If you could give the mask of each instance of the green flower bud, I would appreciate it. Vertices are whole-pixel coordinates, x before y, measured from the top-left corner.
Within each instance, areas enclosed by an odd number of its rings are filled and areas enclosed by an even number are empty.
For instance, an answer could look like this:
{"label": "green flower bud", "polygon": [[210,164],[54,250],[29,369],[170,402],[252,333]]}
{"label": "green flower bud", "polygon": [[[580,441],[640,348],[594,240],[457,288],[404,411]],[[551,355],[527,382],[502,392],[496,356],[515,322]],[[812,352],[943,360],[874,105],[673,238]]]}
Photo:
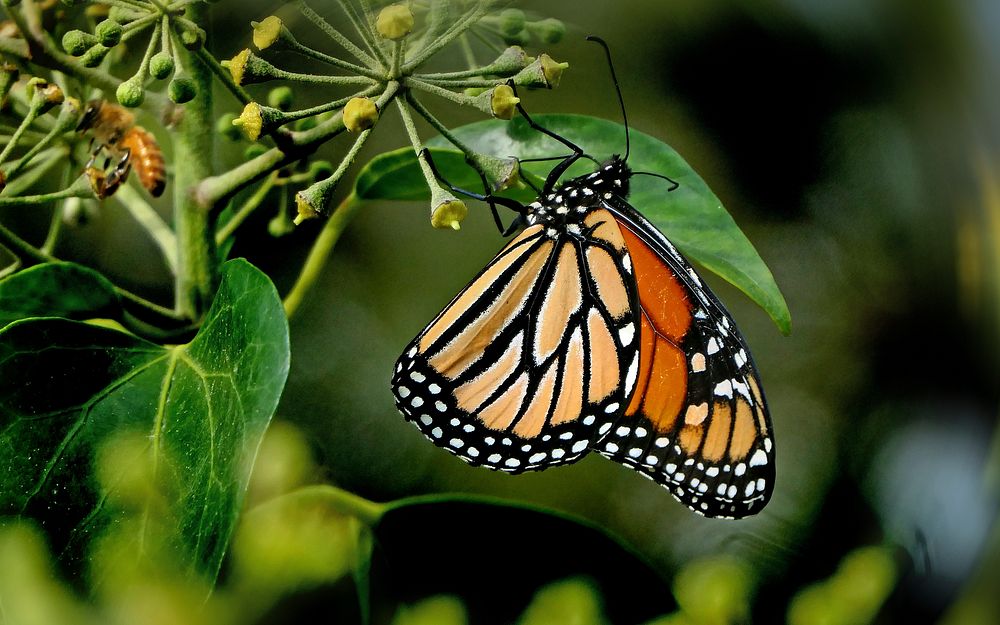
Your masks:
{"label": "green flower bud", "polygon": [[463,93],[467,96],[475,98],[485,92],[490,91],[490,89],[482,87],[468,87],[463,90]]}
{"label": "green flower bud", "polygon": [[63,35],[62,42],[62,46],[65,51],[72,56],[77,57],[81,56],[92,46],[98,43],[97,37],[80,30],[70,30]]}
{"label": "green flower bud", "polygon": [[252,160],[262,155],[268,151],[267,147],[259,143],[253,143],[244,150],[243,158],[247,161]]}
{"label": "green flower bud", "polygon": [[328,215],[333,194],[340,177],[332,175],[324,179],[318,181],[296,194],[295,198],[297,210],[297,214],[293,221],[297,226],[306,220]]}
{"label": "green flower bud", "polygon": [[215,125],[216,132],[227,139],[234,142],[240,140],[244,135],[234,122],[238,117],[232,113],[225,113],[218,118]]}
{"label": "green flower bud", "polygon": [[80,61],[83,66],[91,68],[98,66],[112,49],[98,43],[91,46],[82,56]]}
{"label": "green flower bud", "polygon": [[518,159],[511,157],[504,158],[480,153],[474,153],[467,157],[485,173],[494,193],[499,193],[515,185],[519,181],[520,165]]}
{"label": "green flower bud", "polygon": [[178,76],[169,81],[167,90],[169,99],[177,104],[183,104],[188,102],[196,97],[198,90],[197,84],[193,79],[182,76]]}
{"label": "green flower bud", "polygon": [[375,25],[377,31],[383,38],[395,41],[404,38],[412,31],[414,24],[414,17],[408,6],[397,4],[393,4],[382,9],[377,16]]}
{"label": "green flower bud", "polygon": [[503,10],[499,15],[498,23],[499,31],[502,37],[509,37],[514,36],[521,32],[525,27],[525,15],[523,11],[515,8],[511,8]]}
{"label": "green flower bud", "polygon": [[100,43],[106,47],[114,47],[120,42],[123,32],[123,28],[121,24],[111,19],[106,19],[98,24],[95,30],[95,34]]}
{"label": "green flower bud", "polygon": [[131,108],[140,106],[144,100],[145,90],[141,80],[136,76],[121,83],[116,90],[116,97],[119,103],[123,106]]}
{"label": "green flower bud", "polygon": [[156,79],[161,80],[167,78],[173,73],[175,65],[171,54],[162,50],[152,56],[150,62],[150,74]]}
{"label": "green flower bud", "polygon": [[294,94],[292,90],[289,86],[281,86],[273,89],[268,93],[267,99],[270,106],[283,111],[288,111],[291,107],[294,101]]}
{"label": "green flower bud", "polygon": [[501,36],[504,43],[508,45],[516,45],[520,46],[527,45],[531,39],[529,31],[527,29],[523,29],[518,32],[509,35]]}
{"label": "green flower bud", "polygon": [[379,116],[379,112],[374,101],[365,97],[355,97],[350,100],[344,108],[343,113],[343,118],[345,126],[350,132],[359,132],[374,126],[377,121]]}
{"label": "green flower bud", "polygon": [[259,50],[263,50],[273,45],[281,35],[284,28],[282,20],[276,16],[270,16],[259,22],[250,22],[253,29],[253,34],[252,38],[254,46]]}
{"label": "green flower bud", "polygon": [[431,210],[431,224],[434,228],[445,229],[450,228],[456,230],[460,230],[460,223],[467,217],[468,209],[464,202],[442,187],[435,185],[432,189]]}
{"label": "green flower bud", "polygon": [[529,65],[532,60],[520,46],[513,45],[507,48],[488,66],[491,74],[506,75],[512,74],[523,69]]}
{"label": "green flower bud", "polygon": [[530,26],[531,30],[536,34],[543,43],[550,44],[555,44],[560,42],[565,35],[566,31],[565,24],[560,20],[553,18],[549,18],[540,21]]}
{"label": "green flower bud", "polygon": [[193,51],[201,48],[206,38],[206,32],[200,28],[191,28],[193,29],[183,30],[180,34],[180,38],[183,45],[187,50]]}

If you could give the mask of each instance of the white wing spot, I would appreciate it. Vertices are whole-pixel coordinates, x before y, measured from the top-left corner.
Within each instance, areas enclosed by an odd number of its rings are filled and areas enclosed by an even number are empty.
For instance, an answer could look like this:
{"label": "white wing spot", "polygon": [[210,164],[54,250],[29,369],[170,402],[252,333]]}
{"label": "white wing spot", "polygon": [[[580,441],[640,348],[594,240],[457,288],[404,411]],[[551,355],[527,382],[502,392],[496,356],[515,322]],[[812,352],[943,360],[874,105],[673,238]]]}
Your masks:
{"label": "white wing spot", "polygon": [[749,464],[751,467],[765,465],[767,464],[767,457],[765,452],[761,449],[757,449],[749,461]]}
{"label": "white wing spot", "polygon": [[427,379],[424,375],[418,372],[414,371],[415,372],[411,372],[409,377],[414,381],[420,383],[424,382]]}
{"label": "white wing spot", "polygon": [[464,446],[464,442],[460,439],[456,438],[453,438],[449,440],[449,445],[456,448],[460,448]]}
{"label": "white wing spot", "polygon": [[399,387],[398,388],[398,394],[401,398],[405,398],[409,396],[411,392],[407,387],[401,386]]}
{"label": "white wing spot", "polygon": [[423,405],[424,401],[423,399],[418,396],[414,396],[412,400],[411,401],[411,405],[414,407],[419,407]]}
{"label": "white wing spot", "polygon": [[709,355],[713,355],[720,351],[720,347],[715,337],[712,337],[709,341],[708,345],[706,350]]}
{"label": "white wing spot", "polygon": [[578,453],[582,451],[586,448],[589,443],[589,440],[582,440],[577,442],[572,446],[571,451],[574,453]]}

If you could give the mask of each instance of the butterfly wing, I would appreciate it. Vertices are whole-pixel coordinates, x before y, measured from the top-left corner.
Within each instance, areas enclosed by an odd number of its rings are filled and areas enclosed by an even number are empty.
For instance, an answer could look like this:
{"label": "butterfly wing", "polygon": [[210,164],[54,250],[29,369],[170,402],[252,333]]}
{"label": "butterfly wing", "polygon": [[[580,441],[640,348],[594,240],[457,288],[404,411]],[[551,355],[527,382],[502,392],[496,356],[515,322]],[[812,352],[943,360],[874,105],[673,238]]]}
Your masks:
{"label": "butterfly wing", "polygon": [[632,390],[638,365],[638,329],[633,312],[637,300],[624,241],[609,212],[597,211],[587,217],[587,231],[580,237],[534,224],[515,237],[455,299],[413,340],[398,361],[391,384],[399,411],[432,441],[473,464],[514,473],[575,461],[609,432]]}
{"label": "butterfly wing", "polygon": [[682,503],[704,516],[738,518],[758,512],[769,500],[774,480],[774,453],[769,415],[758,374],[744,340],[724,307],[702,282],[697,273],[656,228],[622,199],[608,199],[632,262],[639,299],[638,309],[640,360],[635,392],[611,435],[594,446],[601,454],[631,467],[664,486]]}

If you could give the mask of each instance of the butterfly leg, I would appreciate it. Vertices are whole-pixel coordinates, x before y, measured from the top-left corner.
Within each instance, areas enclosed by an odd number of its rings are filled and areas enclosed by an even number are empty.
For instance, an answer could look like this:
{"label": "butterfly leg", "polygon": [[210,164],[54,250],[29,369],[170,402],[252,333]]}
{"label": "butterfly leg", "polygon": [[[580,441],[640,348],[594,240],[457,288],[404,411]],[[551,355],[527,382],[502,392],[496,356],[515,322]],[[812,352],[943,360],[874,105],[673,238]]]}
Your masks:
{"label": "butterfly leg", "polygon": [[527,211],[525,206],[515,200],[494,195],[490,191],[489,183],[482,172],[477,171],[483,183],[486,193],[480,194],[454,186],[439,172],[428,149],[424,148],[421,152],[421,157],[424,158],[436,178],[453,192],[485,202],[489,205],[498,229],[502,233],[506,236],[515,229],[515,224],[519,223],[518,219],[508,227],[504,227],[496,207],[497,204],[507,207],[521,215]]}
{"label": "butterfly leg", "polygon": [[[518,111],[525,120],[529,127],[550,137],[561,143],[570,149],[573,153],[561,159],[563,160],[553,168],[546,179],[543,192],[547,193],[552,191],[559,179],[572,164],[586,155],[582,148],[573,143],[567,139],[543,127],[533,120],[521,104],[519,102],[516,106]],[[516,89],[513,84],[513,81],[508,81],[509,86],[513,89],[516,96]]]}

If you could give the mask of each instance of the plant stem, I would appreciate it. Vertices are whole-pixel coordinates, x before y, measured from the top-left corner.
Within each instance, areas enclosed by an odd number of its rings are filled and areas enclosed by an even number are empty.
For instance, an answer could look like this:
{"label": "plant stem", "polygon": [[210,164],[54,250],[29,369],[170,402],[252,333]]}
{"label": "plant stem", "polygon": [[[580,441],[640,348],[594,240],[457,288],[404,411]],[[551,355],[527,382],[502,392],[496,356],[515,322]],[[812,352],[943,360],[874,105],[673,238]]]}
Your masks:
{"label": "plant stem", "polygon": [[93,191],[86,177],[81,176],[70,186],[62,190],[46,194],[42,194],[30,196],[6,197],[0,197],[0,207],[15,206],[34,206],[55,200],[73,197],[88,198],[93,198]]}
{"label": "plant stem", "polygon": [[404,73],[409,73],[428,59],[441,49],[449,44],[468,29],[470,25],[487,13],[492,3],[488,2],[482,2],[475,5],[473,9],[462,17],[443,34],[417,53],[403,68]]}
{"label": "plant stem", "polygon": [[148,233],[160,250],[165,261],[172,274],[176,276],[178,272],[177,249],[177,239],[173,232],[151,205],[129,183],[120,187],[114,197],[127,209],[132,216]]}
{"label": "plant stem", "polygon": [[329,256],[343,232],[361,207],[362,201],[353,192],[341,202],[328,219],[313,246],[294,285],[284,299],[285,314],[290,318],[296,313],[305,296],[314,285],[321,273]]}
{"label": "plant stem", "polygon": [[302,487],[264,502],[250,510],[251,515],[257,510],[279,505],[283,502],[293,500],[315,503],[323,503],[339,514],[356,518],[368,527],[373,527],[389,507],[385,504],[380,504],[366,499],[342,489],[329,485],[313,485]]}
{"label": "plant stem", "polygon": [[304,17],[305,17],[343,48],[354,56],[363,63],[374,69],[381,66],[380,62],[360,49],[356,45],[335,29],[323,18],[313,10],[302,0],[298,0],[296,4]]}
{"label": "plant stem", "polygon": [[225,224],[218,228],[215,236],[217,245],[222,245],[236,230],[260,205],[274,186],[277,176],[277,172],[271,172],[270,176],[255,191],[240,207]]}
{"label": "plant stem", "polygon": [[[196,83],[197,95],[185,105],[185,112],[174,139],[175,186],[174,191],[174,222],[178,241],[177,260],[177,278],[175,284],[175,306],[178,313],[192,320],[198,320],[207,310],[214,295],[217,278],[217,264],[212,213],[196,201],[194,191],[201,180],[211,175],[213,170],[212,71],[199,58],[188,56],[186,65],[189,77]],[[208,25],[207,6],[198,4],[188,7],[189,17],[199,23]]]}

